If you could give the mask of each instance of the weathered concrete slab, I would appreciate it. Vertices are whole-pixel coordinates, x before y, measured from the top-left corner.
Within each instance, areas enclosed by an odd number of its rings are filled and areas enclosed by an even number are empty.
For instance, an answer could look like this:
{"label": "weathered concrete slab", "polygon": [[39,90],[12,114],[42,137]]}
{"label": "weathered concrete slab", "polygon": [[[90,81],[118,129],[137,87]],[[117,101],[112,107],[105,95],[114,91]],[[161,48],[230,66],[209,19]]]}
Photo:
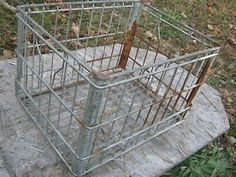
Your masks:
{"label": "weathered concrete slab", "polygon": [[[152,141],[123,156],[92,172],[86,176],[107,177],[125,176],[140,177],[154,177],[159,176],[206,145],[213,140],[229,129],[229,124],[219,93],[211,87],[205,84],[202,88],[194,102],[192,110],[188,114],[185,122],[164,133]],[[41,133],[19,105],[14,94],[14,89],[15,67],[16,59],[0,61],[0,106],[2,107],[0,123],[0,176],[34,177],[48,176],[56,177],[65,176],[69,177],[72,176],[57,156]]]}

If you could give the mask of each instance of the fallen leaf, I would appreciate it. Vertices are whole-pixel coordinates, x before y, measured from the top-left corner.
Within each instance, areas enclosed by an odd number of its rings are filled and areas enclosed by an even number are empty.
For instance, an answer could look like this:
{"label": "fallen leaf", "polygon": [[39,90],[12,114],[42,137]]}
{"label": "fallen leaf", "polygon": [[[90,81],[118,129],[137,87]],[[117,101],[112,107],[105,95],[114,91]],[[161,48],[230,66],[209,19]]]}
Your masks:
{"label": "fallen leaf", "polygon": [[113,37],[111,36],[110,36],[106,38],[106,41],[110,42],[108,41],[113,41]]}
{"label": "fallen leaf", "polygon": [[230,45],[236,45],[236,40],[233,38],[228,38],[227,41]]}
{"label": "fallen leaf", "polygon": [[211,25],[209,24],[208,23],[207,28],[212,31],[213,29],[214,31],[214,27]]}
{"label": "fallen leaf", "polygon": [[72,24],[72,28],[71,26],[72,30],[78,39],[79,35],[79,29],[78,25],[73,22]]}
{"label": "fallen leaf", "polygon": [[143,11],[142,13],[142,17],[145,18],[146,18],[150,15],[149,14],[147,11]]}
{"label": "fallen leaf", "polygon": [[159,39],[154,35],[153,34],[151,31],[146,31],[145,34],[146,37],[151,40],[156,41]]}
{"label": "fallen leaf", "polygon": [[227,112],[230,113],[230,114],[235,116],[236,114],[236,109],[232,108],[231,109],[227,109]]}
{"label": "fallen leaf", "polygon": [[117,17],[119,16],[116,12],[112,12],[112,16]]}
{"label": "fallen leaf", "polygon": [[98,33],[101,35],[104,34],[106,34],[109,33],[105,30],[101,28]]}
{"label": "fallen leaf", "polygon": [[82,45],[78,40],[76,43],[76,45],[80,48],[84,47],[83,43]]}
{"label": "fallen leaf", "polygon": [[13,52],[12,51],[3,49],[1,55],[0,56],[0,60],[8,59],[12,58],[13,54]]}
{"label": "fallen leaf", "polygon": [[154,4],[154,0],[142,0],[143,3],[150,5]]}
{"label": "fallen leaf", "polygon": [[66,18],[68,16],[65,14],[61,14],[62,19],[63,18]]}
{"label": "fallen leaf", "polygon": [[16,41],[17,39],[17,37],[15,36],[9,38],[13,41]]}
{"label": "fallen leaf", "polygon": [[107,28],[109,28],[109,25],[105,23],[102,24],[102,25]]}
{"label": "fallen leaf", "polygon": [[226,98],[228,99],[226,99],[228,103],[232,103],[233,101],[233,99],[229,97]]}
{"label": "fallen leaf", "polygon": [[146,31],[145,36],[146,34],[146,37],[151,39],[153,36],[152,32],[150,31]]}

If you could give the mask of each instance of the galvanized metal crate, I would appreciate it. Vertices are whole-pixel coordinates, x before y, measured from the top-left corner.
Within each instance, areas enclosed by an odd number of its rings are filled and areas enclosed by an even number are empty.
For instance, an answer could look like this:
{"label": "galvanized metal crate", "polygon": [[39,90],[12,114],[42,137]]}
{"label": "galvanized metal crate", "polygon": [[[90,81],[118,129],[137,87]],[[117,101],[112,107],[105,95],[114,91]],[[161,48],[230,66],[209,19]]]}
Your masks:
{"label": "galvanized metal crate", "polygon": [[82,175],[116,158],[154,138],[165,131],[182,122],[186,116],[186,112],[191,108],[192,101],[200,87],[205,81],[207,73],[219,50],[215,42],[199,32],[175,20],[159,10],[138,1],[119,1],[99,1],[56,3],[48,4],[26,5],[18,7],[18,31],[16,94],[21,104],[40,129],[65,164],[74,175]]}

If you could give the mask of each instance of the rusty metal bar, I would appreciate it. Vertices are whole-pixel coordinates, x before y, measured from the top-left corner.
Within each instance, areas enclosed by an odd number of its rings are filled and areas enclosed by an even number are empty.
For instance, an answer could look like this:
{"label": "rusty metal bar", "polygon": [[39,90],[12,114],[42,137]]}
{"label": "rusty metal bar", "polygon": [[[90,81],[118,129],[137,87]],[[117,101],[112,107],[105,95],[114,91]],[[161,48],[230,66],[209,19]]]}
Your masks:
{"label": "rusty metal bar", "polygon": [[[200,87],[204,82],[206,79],[208,75],[209,69],[212,63],[212,60],[208,60],[203,68],[203,69],[196,83],[197,87],[193,88],[193,89],[190,94],[187,100],[187,102],[186,107],[190,107],[192,106],[192,102]],[[198,84],[200,84],[199,86]]]}
{"label": "rusty metal bar", "polygon": [[134,38],[136,33],[137,25],[136,21],[134,21],[132,27],[131,26],[131,30],[128,31],[126,36],[124,40],[124,45],[122,53],[120,59],[118,66],[119,67],[125,69],[126,69],[126,67],[128,60],[130,52]]}

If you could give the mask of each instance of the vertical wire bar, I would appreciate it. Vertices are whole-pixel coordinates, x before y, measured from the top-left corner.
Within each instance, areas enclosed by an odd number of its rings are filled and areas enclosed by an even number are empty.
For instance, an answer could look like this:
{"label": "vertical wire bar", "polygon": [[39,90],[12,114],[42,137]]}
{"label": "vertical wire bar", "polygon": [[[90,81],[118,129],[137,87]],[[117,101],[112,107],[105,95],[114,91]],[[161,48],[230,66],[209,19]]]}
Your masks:
{"label": "vertical wire bar", "polygon": [[186,49],[188,45],[189,41],[191,38],[193,34],[192,30],[191,32],[190,30],[188,34],[186,37],[185,43],[186,41],[184,48],[184,54],[186,51]]}
{"label": "vertical wire bar", "polygon": [[[122,20],[124,8],[121,8],[121,12],[119,13],[119,17],[116,30],[116,35],[118,38],[118,33],[120,28],[121,22],[121,18]],[[113,45],[110,59],[108,65],[107,70],[109,70],[112,58],[113,58],[113,54],[115,46],[116,45],[114,39],[113,41]],[[124,5],[124,1],[122,4]],[[117,65],[118,64],[114,65],[117,66]],[[118,58],[117,61],[118,63]]]}
{"label": "vertical wire bar", "polygon": [[[216,57],[211,58],[205,59],[207,60],[204,66],[203,67],[202,71],[197,81],[196,80],[196,85],[198,85],[198,86],[193,88],[190,93],[187,99],[186,106],[184,107],[188,108],[186,107],[190,107],[192,106],[192,102],[198,91],[203,82],[205,82],[206,79],[208,74],[209,69],[211,66]],[[188,112],[186,112],[181,115],[184,118],[187,113]]]}
{"label": "vertical wire bar", "polygon": [[44,28],[45,20],[45,7],[43,6],[42,18],[41,23],[42,28]]}
{"label": "vertical wire bar", "polygon": [[[89,34],[91,30],[92,19],[93,19],[94,8],[93,8],[91,12],[89,23],[89,25],[87,29],[87,36],[85,49],[84,56],[84,61],[86,61],[86,57],[88,45],[89,38],[88,38],[90,34]],[[94,7],[94,3],[93,2],[93,7]]]}
{"label": "vertical wire bar", "polygon": [[113,54],[115,46],[115,41],[113,41],[113,44],[111,54],[108,65],[107,70],[109,70],[112,58],[113,58]]}
{"label": "vertical wire bar", "polygon": [[[72,105],[71,111],[72,110],[74,113],[75,107],[77,94],[78,86],[78,84],[76,84],[73,96]],[[72,122],[73,115],[71,113],[70,116],[68,128],[66,135],[67,136],[69,136],[70,131]],[[80,77],[79,78],[79,74],[77,74],[77,77],[76,82],[78,82]]]}
{"label": "vertical wire bar", "polygon": [[49,131],[48,133],[49,130],[48,129],[49,125],[50,117],[51,106],[52,98],[52,94],[50,91],[49,96],[48,107],[47,114],[47,118],[49,121],[47,121],[46,129],[45,133],[46,131],[46,135],[48,135]]}
{"label": "vertical wire bar", "polygon": [[[133,8],[130,8],[129,14],[127,19],[126,24],[124,31],[129,29],[130,19],[131,21],[132,16]],[[132,4],[133,6],[133,3]]]}
{"label": "vertical wire bar", "polygon": [[[80,38],[81,27],[82,28],[81,26],[83,17],[84,10],[84,6],[82,3],[82,10],[81,8],[80,19],[79,17],[77,21],[78,25],[78,33],[76,35],[76,40],[77,42],[76,47],[76,51],[74,52],[78,52],[78,45],[80,44],[81,46],[80,42],[79,38]],[[72,78],[74,76],[74,72],[75,72],[73,68],[72,73]],[[75,62],[77,61],[73,60],[74,61],[74,65],[77,63]],[[85,59],[86,58],[83,58],[84,62],[86,62]],[[79,70],[84,70],[82,68]],[[80,69],[80,66],[79,67]]]}
{"label": "vertical wire bar", "polygon": [[[127,113],[128,114],[130,113],[133,107],[134,102],[135,98],[137,98],[138,93],[139,95],[139,91],[138,91],[142,85],[140,84],[136,86],[133,97],[132,98],[131,105],[130,103],[129,109]],[[122,136],[128,120],[129,116],[130,115],[127,115],[125,118],[125,120],[123,124],[122,130],[120,131],[120,135],[118,139],[119,142]]]}
{"label": "vertical wire bar", "polygon": [[[123,98],[127,87],[127,85],[125,82],[124,87],[122,90],[121,95],[119,99],[118,105],[117,106],[117,110],[115,114],[112,119],[115,119],[117,116],[120,109]],[[115,124],[116,121],[113,121],[110,129],[108,133],[108,134],[104,148],[108,146],[109,144],[109,139],[111,138],[111,134],[113,130],[113,128]],[[105,151],[103,151],[100,159],[100,163],[102,163],[103,159],[104,159]]]}
{"label": "vertical wire bar", "polygon": [[[137,115],[134,123],[132,127],[132,129],[130,133],[130,136],[133,135],[134,131],[139,119],[140,115],[142,111],[142,109],[140,109]],[[130,139],[129,139],[124,147],[124,150],[126,150],[129,142],[130,142]],[[148,116],[151,109],[152,105],[149,110],[148,114]],[[141,108],[144,104],[144,102],[143,102]]]}
{"label": "vertical wire bar", "polygon": [[[148,78],[147,82],[145,86],[148,88],[149,86],[149,84],[151,84],[154,78],[153,75],[150,75]],[[155,57],[153,63],[155,63],[157,59],[158,52],[155,52]],[[150,73],[151,72],[152,73],[154,69],[154,67],[151,67]]]}
{"label": "vertical wire bar", "polygon": [[[120,45],[119,55],[120,57],[123,49],[123,44]],[[119,62],[119,58],[118,58],[115,65],[117,69]]]}
{"label": "vertical wire bar", "polygon": [[[61,84],[62,88],[61,95],[60,95],[62,99],[64,99],[65,87],[66,77],[67,73],[66,75],[67,69],[67,63],[65,63],[64,67],[63,65],[62,74],[62,86]],[[59,127],[61,116],[62,108],[61,110],[62,104],[61,102],[60,102],[58,114],[58,120],[57,118],[56,128],[60,128]],[[64,57],[68,59],[68,55],[64,52]]]}
{"label": "vertical wire bar", "polygon": [[[52,58],[50,68],[50,80],[49,85],[52,85],[53,69],[54,61],[54,57],[55,53],[53,51],[52,56]],[[56,33],[58,28],[58,6],[57,6],[55,18],[54,33],[53,31],[54,37],[56,37]]]}
{"label": "vertical wire bar", "polygon": [[[104,13],[104,4],[103,2],[103,7],[101,13],[99,22],[97,35],[95,41],[96,39],[94,50],[93,60],[95,60],[96,56],[96,52],[98,45],[99,37],[101,29],[103,19]],[[92,63],[92,68],[93,66],[93,61]]]}
{"label": "vertical wire bar", "polygon": [[158,50],[160,48],[161,38],[161,29],[160,24],[161,26],[161,21],[162,15],[159,15],[159,18],[157,22],[158,22],[157,30],[158,32],[158,42],[159,40],[158,45]]}
{"label": "vertical wire bar", "polygon": [[[121,8],[121,12],[119,14],[119,18],[116,31],[118,33],[120,28],[121,22],[122,17],[123,19],[123,14],[124,8]],[[124,1],[122,4],[124,5]],[[123,31],[122,30],[122,32],[123,32]]]}
{"label": "vertical wire bar", "polygon": [[[195,65],[195,63],[193,63],[190,68],[190,70],[187,74],[182,86],[180,90],[180,92],[183,90],[184,90],[185,86],[186,85],[190,75],[191,75],[191,71],[192,71]],[[180,98],[182,93],[181,92],[178,96],[173,106],[173,108],[175,108]],[[182,67],[183,71],[187,71],[183,68]],[[185,101],[184,99],[183,103]]]}
{"label": "vertical wire bar", "polygon": [[195,81],[196,83],[196,81],[201,70],[203,65],[204,65],[205,60],[202,60],[197,72],[196,71],[195,78],[194,76],[192,83],[191,81],[191,85],[192,87]]}
{"label": "vertical wire bar", "polygon": [[[156,112],[156,114],[152,122],[152,125],[154,123],[158,113],[164,101],[164,100],[168,94],[170,89],[175,77],[177,71],[179,67],[176,67],[174,70],[172,77],[168,85],[168,87],[163,98],[160,103]],[[153,132],[157,132],[158,131],[158,127],[155,128],[157,129]],[[163,117],[161,117],[160,121],[161,121]]]}
{"label": "vertical wire bar", "polygon": [[[193,89],[188,89],[188,90],[184,98],[183,99],[183,100],[180,106],[179,105],[179,110],[183,107],[184,103],[186,103],[188,97],[192,90]],[[188,71],[188,75],[191,75],[195,66],[197,64],[195,63],[194,67],[191,67],[189,73]],[[192,82],[190,86],[193,85],[193,80]],[[183,90],[184,88],[186,86],[183,86]],[[195,57],[198,58],[198,56]],[[192,79],[194,80],[196,79]]]}
{"label": "vertical wire bar", "polygon": [[[115,4],[113,2],[112,7],[113,7],[112,10],[110,18],[108,27],[107,31],[108,35],[111,29],[113,18],[114,12],[114,8]],[[102,57],[103,59],[105,54],[106,48],[107,47],[105,44],[103,51],[103,53]],[[104,59],[101,60],[99,68],[101,69],[103,62]]]}
{"label": "vertical wire bar", "polygon": [[[37,41],[36,40],[36,44],[39,56],[38,57],[39,62],[38,71],[38,76],[39,74],[38,79],[38,84],[39,92],[38,105],[40,109],[41,107],[41,97],[42,93],[41,95],[42,89],[42,83],[43,77],[44,67],[42,59],[41,50],[40,52],[40,47],[42,44],[39,45]],[[37,116],[39,119],[40,115],[40,111],[39,110]]]}
{"label": "vertical wire bar", "polygon": [[[55,52],[53,52],[52,55],[50,66],[50,77],[49,84],[53,89],[53,76],[54,68],[53,70],[54,64],[54,60]],[[56,37],[58,26],[58,16],[59,14],[58,9],[58,5],[56,8],[55,21],[55,23],[53,31],[53,35],[56,39]],[[47,115],[47,119],[50,120],[50,115],[52,100],[52,94],[53,93],[49,92],[49,99],[48,104]],[[49,121],[47,121],[46,130],[46,135],[48,135],[49,131],[48,129],[49,125]]]}
{"label": "vertical wire bar", "polygon": [[[165,114],[168,109],[171,102],[173,98],[173,95],[169,100],[169,102],[168,102],[166,107],[165,107],[164,111],[160,120],[162,120],[163,119]],[[179,91],[182,91],[184,89],[185,85],[187,82],[187,81],[191,74],[188,74],[185,80],[185,83],[183,85],[181,90]],[[195,66],[196,63],[193,63],[191,66],[190,70],[192,70]],[[177,99],[180,98],[180,94],[182,93],[179,94]],[[177,86],[177,83],[176,86],[174,90],[176,90]],[[175,107],[176,106],[173,106],[173,111]],[[179,80],[178,83],[180,80],[179,78]],[[190,71],[189,73],[191,73]],[[183,72],[182,73],[183,75]]]}
{"label": "vertical wire bar", "polygon": [[140,39],[138,44],[135,56],[133,63],[132,68],[133,69],[135,65],[135,63],[137,60],[137,58],[141,44],[142,40],[141,42],[141,39]]}
{"label": "vertical wire bar", "polygon": [[[28,27],[26,27],[25,30],[24,41],[25,41],[24,45],[25,43],[24,50],[24,57],[27,63],[28,63],[28,51],[29,53],[28,46]],[[26,64],[25,63],[24,70],[24,87],[27,91],[28,89],[28,68]],[[26,23],[28,22],[26,19]]]}
{"label": "vertical wire bar", "polygon": [[69,13],[67,25],[65,38],[66,42],[65,47],[67,47],[68,41],[67,42],[69,33],[71,20],[71,15],[72,11],[71,10],[71,4],[69,7]]}
{"label": "vertical wire bar", "polygon": [[201,73],[196,83],[196,85],[198,85],[197,87],[193,88],[193,89],[190,94],[187,101],[186,106],[186,107],[191,106],[193,99],[197,93],[200,87],[201,86],[197,84],[202,84],[205,80],[207,77],[208,71],[212,64],[215,58],[215,56],[212,60],[211,58],[209,59],[205,59],[207,60],[204,67],[203,68]]}
{"label": "vertical wire bar", "polygon": [[[161,87],[162,83],[161,81],[163,81],[166,75],[167,71],[166,69],[165,71],[163,71],[160,77],[158,84],[156,88],[155,93],[156,94],[158,95],[158,93]],[[164,66],[164,68],[168,68],[171,63],[166,63]],[[156,71],[158,68],[157,66]]]}
{"label": "vertical wire bar", "polygon": [[[36,35],[34,33],[33,36],[33,41],[32,46],[33,44],[32,55],[33,53],[32,60],[32,69],[35,70],[35,49],[36,41],[35,43],[36,39]],[[34,75],[32,71],[31,84],[31,89],[32,87],[31,92],[31,94],[33,94],[34,86]]]}
{"label": "vertical wire bar", "polygon": [[[171,74],[172,76],[167,88],[166,89],[166,90],[163,97],[162,98],[162,99],[159,104],[158,109],[157,107],[156,113],[153,119],[151,124],[153,124],[155,121],[160,110],[163,103],[165,99],[168,94],[172,84],[175,77],[175,75],[177,71],[178,67],[177,66],[174,70],[173,74]],[[162,80],[163,82],[163,79],[161,79],[160,78],[160,83],[161,81]],[[166,75],[166,71],[165,74],[163,75]]]}
{"label": "vertical wire bar", "polygon": [[146,51],[142,65],[143,67],[145,65],[147,57],[149,51],[150,45],[149,43],[146,44],[148,45]]}
{"label": "vertical wire bar", "polygon": [[[84,4],[82,4],[82,6],[80,14],[80,19],[79,17],[77,21],[78,25],[78,33],[76,35],[77,42],[76,47],[76,52],[78,49],[78,44],[80,44],[80,39],[79,41],[80,35],[80,34],[82,26],[81,26],[83,18],[84,10]],[[75,61],[74,59],[74,63],[75,65]],[[85,63],[85,60],[84,61]]]}

